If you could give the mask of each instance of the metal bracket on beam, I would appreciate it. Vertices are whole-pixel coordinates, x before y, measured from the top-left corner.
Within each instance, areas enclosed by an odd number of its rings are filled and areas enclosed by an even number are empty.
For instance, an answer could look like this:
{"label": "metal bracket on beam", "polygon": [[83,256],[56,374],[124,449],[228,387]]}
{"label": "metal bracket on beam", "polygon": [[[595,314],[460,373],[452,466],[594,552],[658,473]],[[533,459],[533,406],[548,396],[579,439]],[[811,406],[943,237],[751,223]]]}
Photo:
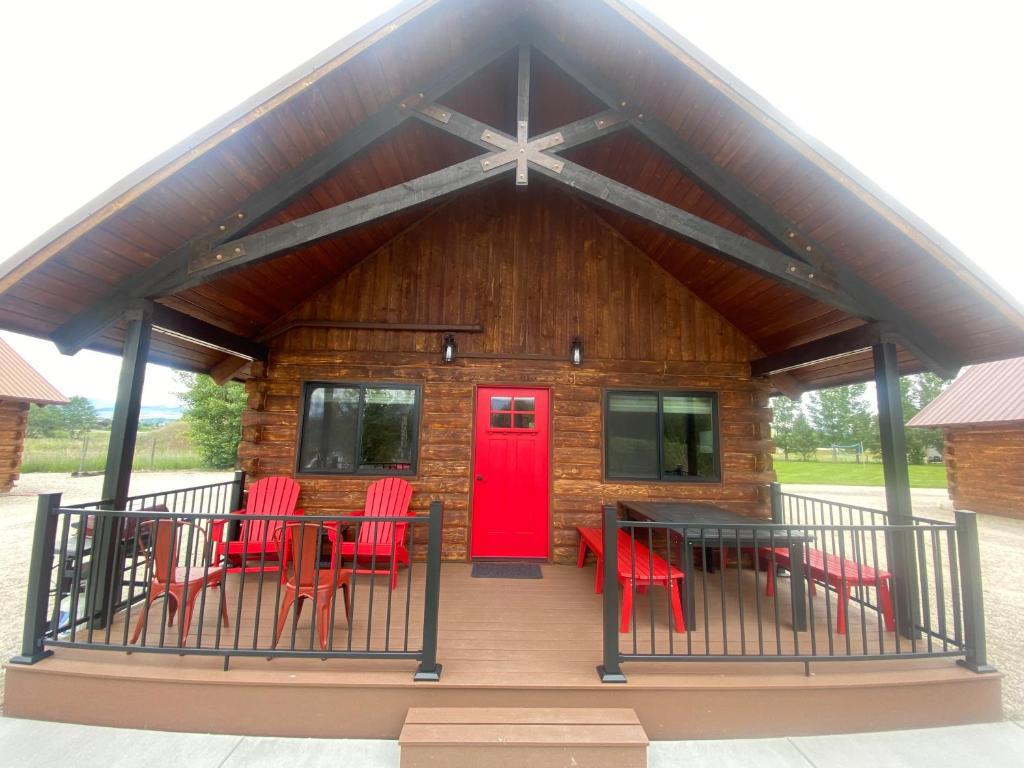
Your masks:
{"label": "metal bracket on beam", "polygon": [[446,109],[435,103],[431,103],[417,110],[423,114],[442,124],[448,124],[452,115],[451,111]]}
{"label": "metal bracket on beam", "polygon": [[198,255],[189,261],[187,269],[188,273],[193,273],[217,264],[229,263],[229,262],[243,257],[247,254],[244,245],[238,243],[234,244],[228,244],[228,247],[220,247],[206,253]]}

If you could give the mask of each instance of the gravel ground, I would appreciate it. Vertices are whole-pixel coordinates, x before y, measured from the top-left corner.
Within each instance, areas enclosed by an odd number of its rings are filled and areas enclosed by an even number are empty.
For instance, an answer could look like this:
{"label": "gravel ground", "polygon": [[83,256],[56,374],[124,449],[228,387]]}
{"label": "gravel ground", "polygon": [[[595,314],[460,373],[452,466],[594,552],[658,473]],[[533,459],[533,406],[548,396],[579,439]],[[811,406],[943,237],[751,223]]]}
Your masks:
{"label": "gravel ground", "polygon": [[[65,503],[72,504],[100,499],[103,476],[73,478],[63,473],[31,473],[23,476],[11,492],[0,494],[0,661],[4,662],[20,650],[32,534],[37,494],[47,492],[61,492]],[[132,495],[218,482],[231,479],[231,473],[219,472],[154,472],[133,474],[130,491]],[[2,709],[3,687],[3,672],[0,670],[0,709]]]}
{"label": "gravel ground", "polygon": [[[987,515],[978,515],[985,605],[988,660],[1004,675],[1002,688],[1004,717],[1016,720],[1024,719],[1024,635],[1020,630],[1020,616],[1024,614],[1024,570],[1021,566],[1021,554],[1024,550],[1024,520]],[[814,485],[785,485],[784,491],[821,498],[832,501],[881,509],[885,508],[884,488],[870,487],[849,487]],[[942,520],[953,521],[953,507],[944,489],[913,489],[912,494],[916,514]]]}
{"label": "gravel ground", "polygon": [[[1004,716],[1011,719],[1024,719],[1024,635],[1019,630],[1019,618],[1024,612],[1024,569],[1005,565],[1019,563],[1024,546],[1024,520],[981,515],[979,519],[984,574],[989,660],[1004,674],[1003,689]],[[12,492],[0,495],[0,660],[5,661],[19,650],[23,623],[25,588],[36,498],[37,493],[61,491],[66,503],[78,503],[99,498],[102,477],[72,478],[64,474],[34,473],[23,477]],[[231,478],[229,473],[199,472],[136,473],[133,477],[131,493],[137,494],[223,481]],[[786,485],[785,491],[861,506],[885,508],[884,488],[807,485]],[[953,510],[945,490],[915,489],[913,493],[915,513],[951,521]],[[2,675],[0,671],[0,709],[2,705]]]}

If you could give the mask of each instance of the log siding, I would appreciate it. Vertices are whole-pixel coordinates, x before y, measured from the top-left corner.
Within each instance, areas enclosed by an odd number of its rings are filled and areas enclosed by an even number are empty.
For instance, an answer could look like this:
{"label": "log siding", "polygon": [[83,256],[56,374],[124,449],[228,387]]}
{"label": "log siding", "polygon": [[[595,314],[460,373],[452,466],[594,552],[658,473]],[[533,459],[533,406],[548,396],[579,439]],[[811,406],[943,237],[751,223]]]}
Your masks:
{"label": "log siding", "polygon": [[[477,385],[518,385],[550,388],[552,405],[551,552],[557,562],[574,558],[576,524],[596,524],[601,505],[623,497],[678,498],[715,501],[749,515],[768,516],[767,483],[773,480],[767,385],[750,379],[749,361],[760,353],[749,340],[640,251],[618,236],[600,218],[558,189],[538,180],[526,195],[502,184],[455,200],[281,318],[283,324],[304,320],[482,325],[482,333],[458,333],[458,355],[453,365],[440,363],[441,333],[293,327],[271,341],[271,358],[248,383],[249,403],[243,421],[240,465],[254,477],[294,473],[303,383],[309,381],[409,382],[422,385],[420,441],[413,509],[424,513],[431,498],[443,498],[445,557],[466,559],[472,502],[473,416]],[[606,389],[712,390],[719,395],[722,480],[715,483],[627,482],[603,478],[603,400]],[[361,507],[368,478],[300,475],[303,491],[300,503],[308,513],[340,512]],[[574,368],[568,361],[570,340],[578,334],[585,341],[584,365]]]}
{"label": "log siding", "polygon": [[949,494],[955,508],[976,512],[1024,518],[1024,422],[947,427],[943,428]]}
{"label": "log siding", "polygon": [[29,403],[15,400],[0,400],[0,492],[10,491],[19,476],[19,468],[22,460],[24,439],[26,434]]}

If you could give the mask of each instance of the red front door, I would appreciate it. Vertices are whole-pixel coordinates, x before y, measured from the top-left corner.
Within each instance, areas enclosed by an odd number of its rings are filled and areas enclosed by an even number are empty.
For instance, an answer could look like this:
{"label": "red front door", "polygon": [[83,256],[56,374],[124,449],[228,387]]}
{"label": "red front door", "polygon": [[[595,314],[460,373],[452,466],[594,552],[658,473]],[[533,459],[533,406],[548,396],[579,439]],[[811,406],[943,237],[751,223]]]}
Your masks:
{"label": "red front door", "polygon": [[477,558],[547,558],[549,536],[549,392],[544,389],[493,387],[480,387],[477,395],[471,556]]}

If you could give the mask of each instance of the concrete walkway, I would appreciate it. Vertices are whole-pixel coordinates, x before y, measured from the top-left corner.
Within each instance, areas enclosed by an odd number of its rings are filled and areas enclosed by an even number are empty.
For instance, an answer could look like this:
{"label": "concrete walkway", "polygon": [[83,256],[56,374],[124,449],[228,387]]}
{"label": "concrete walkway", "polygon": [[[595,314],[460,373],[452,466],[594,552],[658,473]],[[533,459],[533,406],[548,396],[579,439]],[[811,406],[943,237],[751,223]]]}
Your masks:
{"label": "concrete walkway", "polygon": [[[185,765],[195,768],[247,768],[284,765],[294,768],[343,765],[347,768],[398,768],[400,755],[397,741],[266,738],[128,730],[0,718],[0,767],[14,766],[94,768],[136,768],[140,765],[164,766]],[[866,765],[905,768],[944,765],[983,765],[987,768],[1024,765],[1024,724],[1008,721],[999,723],[870,734],[745,740],[653,742],[648,751],[649,768],[750,768],[753,764],[761,768],[840,768]]]}

